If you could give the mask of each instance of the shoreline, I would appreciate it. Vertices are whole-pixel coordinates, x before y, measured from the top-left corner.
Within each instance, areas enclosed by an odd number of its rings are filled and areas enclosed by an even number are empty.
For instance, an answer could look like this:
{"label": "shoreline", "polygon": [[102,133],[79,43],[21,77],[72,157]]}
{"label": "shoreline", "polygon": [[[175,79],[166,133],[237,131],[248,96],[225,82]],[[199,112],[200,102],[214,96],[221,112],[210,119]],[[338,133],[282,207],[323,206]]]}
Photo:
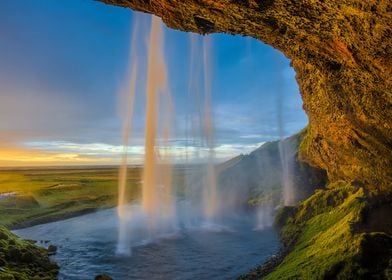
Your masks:
{"label": "shoreline", "polygon": [[[265,276],[275,269],[283,260],[285,256],[289,253],[286,249],[282,247],[281,238],[278,238],[278,240],[281,245],[277,248],[275,252],[272,252],[270,256],[259,265],[258,265],[244,273],[237,276],[233,279],[258,279]],[[30,241],[28,239],[24,239],[14,232],[14,230],[24,229],[38,225],[42,225],[59,221],[62,221],[81,216],[101,211],[111,209],[116,207],[114,206],[112,207],[88,208],[65,215],[59,215],[51,217],[44,217],[36,219],[26,222],[19,223],[8,229],[18,236],[22,240]],[[271,226],[271,229],[278,231],[275,226]],[[58,264],[60,270],[63,265]],[[53,245],[58,246],[54,241]]]}
{"label": "shoreline", "polygon": [[44,216],[28,221],[24,221],[11,226],[4,226],[11,231],[28,228],[31,227],[50,223],[69,219],[97,212],[103,210],[112,209],[110,208],[114,208],[117,206],[109,206],[107,207],[87,208],[77,211],[71,213],[55,215],[56,216],[50,216],[48,217]]}
{"label": "shoreline", "polygon": [[256,280],[261,279],[269,274],[275,270],[283,261],[286,256],[291,252],[292,248],[282,248],[276,253],[278,254],[273,255],[261,264],[247,273],[241,275],[236,279],[239,280]]}

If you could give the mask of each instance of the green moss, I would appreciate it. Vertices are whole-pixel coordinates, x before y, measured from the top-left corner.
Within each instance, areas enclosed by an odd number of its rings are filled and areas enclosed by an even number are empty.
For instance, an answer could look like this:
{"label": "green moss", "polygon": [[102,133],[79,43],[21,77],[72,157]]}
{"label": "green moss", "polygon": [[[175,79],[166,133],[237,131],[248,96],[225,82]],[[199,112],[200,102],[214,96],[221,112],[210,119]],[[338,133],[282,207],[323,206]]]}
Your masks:
{"label": "green moss", "polygon": [[381,265],[377,268],[372,264],[367,264],[366,256],[380,255],[382,260],[390,257],[389,249],[382,251],[375,244],[386,244],[385,248],[390,248],[392,240],[386,235],[381,236],[372,234],[353,231],[354,226],[362,222],[362,213],[367,206],[366,196],[363,188],[354,187],[344,182],[338,182],[339,187],[332,185],[326,190],[318,191],[298,207],[281,210],[276,219],[277,225],[283,225],[281,229],[282,240],[286,246],[291,246],[292,250],[278,267],[264,279],[365,279],[373,273],[391,273],[386,268],[389,264],[376,261]]}
{"label": "green moss", "polygon": [[310,146],[310,142],[312,138],[312,137],[310,134],[310,128],[309,130],[307,126],[306,128],[301,131],[301,136],[299,148],[299,156],[302,160],[306,159],[309,152]]}
{"label": "green moss", "polygon": [[20,280],[57,279],[58,266],[49,259],[47,250],[37,246],[28,241],[22,240],[4,228],[0,227],[0,260],[2,269],[0,272],[0,279]]}

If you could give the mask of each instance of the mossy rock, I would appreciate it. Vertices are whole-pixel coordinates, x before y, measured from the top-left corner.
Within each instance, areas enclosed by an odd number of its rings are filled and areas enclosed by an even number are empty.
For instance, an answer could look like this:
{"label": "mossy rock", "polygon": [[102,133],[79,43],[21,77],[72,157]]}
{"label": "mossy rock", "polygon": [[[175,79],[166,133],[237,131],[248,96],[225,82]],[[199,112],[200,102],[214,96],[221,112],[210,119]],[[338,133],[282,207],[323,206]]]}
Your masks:
{"label": "mossy rock", "polygon": [[57,279],[58,270],[59,268],[48,256],[48,252],[46,249],[36,246],[30,241],[21,240],[15,235],[10,232],[5,228],[0,227],[0,249],[0,265],[2,269],[0,272],[0,279],[31,280],[39,279],[40,280],[45,279],[49,280],[53,279]]}
{"label": "mossy rock", "polygon": [[[369,197],[364,189],[341,181],[331,185],[327,189],[319,191],[295,208],[286,208],[280,211],[276,218],[275,224],[280,227],[280,231],[284,245],[291,246],[290,252],[276,269],[264,279],[386,279],[390,272],[389,267],[392,256],[392,239],[389,234],[377,232],[371,232],[372,228],[360,226],[364,224],[363,213],[367,213],[375,198]],[[388,204],[389,199],[383,200]]]}

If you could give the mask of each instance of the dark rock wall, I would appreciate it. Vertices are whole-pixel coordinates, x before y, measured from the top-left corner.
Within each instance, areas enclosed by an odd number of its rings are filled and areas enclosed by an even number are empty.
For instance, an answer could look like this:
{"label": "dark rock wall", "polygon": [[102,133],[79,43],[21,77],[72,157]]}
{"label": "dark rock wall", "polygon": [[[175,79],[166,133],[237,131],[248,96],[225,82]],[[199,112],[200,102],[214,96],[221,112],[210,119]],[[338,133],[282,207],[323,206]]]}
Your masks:
{"label": "dark rock wall", "polygon": [[220,32],[250,36],[258,39],[282,51],[292,62],[310,124],[307,135],[301,146],[300,158],[315,166],[326,170],[330,181],[341,179],[355,181],[375,192],[382,191],[391,192],[390,184],[392,177],[392,125],[392,1],[386,0],[199,0],[99,0],[105,3],[127,7],[159,16],[169,27],[185,31],[197,32],[202,34]]}

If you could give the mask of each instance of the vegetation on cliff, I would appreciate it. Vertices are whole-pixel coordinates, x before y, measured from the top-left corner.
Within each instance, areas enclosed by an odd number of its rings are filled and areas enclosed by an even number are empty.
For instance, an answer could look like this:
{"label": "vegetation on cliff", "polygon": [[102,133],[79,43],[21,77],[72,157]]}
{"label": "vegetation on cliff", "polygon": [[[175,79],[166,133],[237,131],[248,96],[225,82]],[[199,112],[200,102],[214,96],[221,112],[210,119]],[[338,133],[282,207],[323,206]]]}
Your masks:
{"label": "vegetation on cliff", "polygon": [[7,280],[48,280],[57,279],[58,269],[59,269],[57,265],[48,258],[49,251],[43,248],[36,246],[32,242],[19,239],[19,238],[4,228],[0,226],[0,279]]}
{"label": "vegetation on cliff", "polygon": [[[364,188],[341,181],[329,186],[324,190],[319,190],[312,196],[296,207],[283,208],[276,218],[276,226],[281,227],[281,237],[285,247],[289,252],[283,260],[265,279],[392,279],[392,223],[390,219],[391,207],[391,199],[387,197],[371,197]],[[262,276],[263,268],[261,267],[245,276],[244,279],[257,279]]]}

